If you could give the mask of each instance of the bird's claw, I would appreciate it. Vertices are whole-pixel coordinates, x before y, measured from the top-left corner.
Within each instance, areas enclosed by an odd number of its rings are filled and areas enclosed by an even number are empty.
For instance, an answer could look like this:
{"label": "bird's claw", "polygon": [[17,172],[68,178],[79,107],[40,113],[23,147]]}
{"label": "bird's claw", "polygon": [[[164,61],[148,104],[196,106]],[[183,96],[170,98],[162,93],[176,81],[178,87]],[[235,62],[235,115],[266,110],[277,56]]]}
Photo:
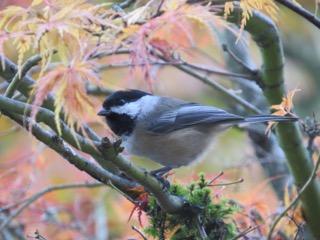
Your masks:
{"label": "bird's claw", "polygon": [[172,168],[170,167],[162,167],[164,168],[157,169],[150,172],[150,174],[154,177],[162,184],[163,188],[163,190],[166,190],[170,188],[170,182],[166,179],[165,179],[164,175],[169,172]]}

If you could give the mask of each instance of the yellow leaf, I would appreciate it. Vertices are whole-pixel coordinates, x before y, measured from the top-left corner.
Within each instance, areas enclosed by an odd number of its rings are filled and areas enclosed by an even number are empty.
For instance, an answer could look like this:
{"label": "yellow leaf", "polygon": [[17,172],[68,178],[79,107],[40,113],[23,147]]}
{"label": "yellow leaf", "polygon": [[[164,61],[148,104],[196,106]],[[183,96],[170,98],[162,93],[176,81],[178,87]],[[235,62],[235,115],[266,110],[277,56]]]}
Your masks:
{"label": "yellow leaf", "polygon": [[277,110],[277,111],[273,113],[273,115],[284,116],[288,114],[290,115],[294,114],[292,113],[293,107],[293,98],[296,93],[297,92],[301,90],[299,89],[295,89],[293,90],[288,92],[287,96],[285,97],[283,97],[282,101],[280,104],[272,105],[270,109]]}
{"label": "yellow leaf", "polygon": [[116,44],[118,44],[122,42],[124,40],[130,37],[137,32],[140,28],[140,26],[138,25],[129,25],[129,26],[123,29],[122,33],[118,36],[116,40]]}
{"label": "yellow leaf", "polygon": [[63,81],[58,89],[56,93],[55,106],[55,112],[54,110],[55,118],[55,122],[59,136],[60,135],[62,134],[60,120],[60,113],[62,109],[63,102],[62,99],[64,98],[63,95],[66,89],[67,85],[67,81]]}
{"label": "yellow leaf", "polygon": [[233,12],[234,8],[233,2],[226,2],[224,6],[224,17],[225,19]]}
{"label": "yellow leaf", "polygon": [[164,11],[176,10],[177,9],[181,6],[186,3],[186,0],[168,0],[164,2],[163,7]]}
{"label": "yellow leaf", "polygon": [[[272,105],[271,108],[273,110],[277,110],[271,114],[273,115],[282,116],[290,115],[293,115],[294,117],[293,108],[293,98],[296,93],[297,92],[301,90],[299,89],[295,89],[288,92],[287,96],[282,98],[282,102],[280,104]],[[267,135],[270,134],[271,131],[273,127],[277,125],[277,123],[275,122],[269,122],[265,132]]]}
{"label": "yellow leaf", "polygon": [[31,4],[31,8],[32,7],[39,5],[43,3],[43,0],[33,0]]}

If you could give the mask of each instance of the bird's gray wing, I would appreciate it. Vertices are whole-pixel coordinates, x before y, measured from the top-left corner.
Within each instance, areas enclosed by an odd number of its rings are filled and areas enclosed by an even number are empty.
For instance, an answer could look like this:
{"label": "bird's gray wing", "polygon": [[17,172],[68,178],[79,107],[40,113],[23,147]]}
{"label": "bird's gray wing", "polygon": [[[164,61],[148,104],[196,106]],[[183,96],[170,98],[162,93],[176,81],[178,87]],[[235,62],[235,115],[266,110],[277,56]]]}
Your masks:
{"label": "bird's gray wing", "polygon": [[193,103],[186,103],[179,106],[179,107],[173,110],[169,110],[165,111],[156,119],[152,122],[148,128],[149,131],[156,133],[166,133],[196,125],[220,123],[234,122],[245,119],[243,117],[232,114],[218,108],[208,106],[204,106],[199,104]]}

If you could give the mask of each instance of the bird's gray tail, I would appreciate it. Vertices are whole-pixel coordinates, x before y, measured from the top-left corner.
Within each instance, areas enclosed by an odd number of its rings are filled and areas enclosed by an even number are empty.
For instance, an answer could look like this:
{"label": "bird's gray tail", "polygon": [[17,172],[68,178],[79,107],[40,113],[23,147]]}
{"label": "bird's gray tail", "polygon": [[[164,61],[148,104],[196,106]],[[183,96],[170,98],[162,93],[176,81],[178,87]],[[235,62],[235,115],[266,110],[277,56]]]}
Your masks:
{"label": "bird's gray tail", "polygon": [[278,122],[293,122],[298,120],[299,118],[292,116],[285,116],[267,115],[259,115],[255,116],[250,116],[245,118],[242,122],[243,123],[262,123],[271,121]]}

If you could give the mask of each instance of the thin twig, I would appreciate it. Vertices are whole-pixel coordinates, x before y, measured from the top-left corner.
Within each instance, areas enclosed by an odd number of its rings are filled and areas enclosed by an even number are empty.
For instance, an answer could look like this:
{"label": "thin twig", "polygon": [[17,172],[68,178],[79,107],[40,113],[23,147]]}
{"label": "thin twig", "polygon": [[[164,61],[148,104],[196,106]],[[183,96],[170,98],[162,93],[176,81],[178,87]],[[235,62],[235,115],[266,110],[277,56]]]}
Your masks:
{"label": "thin twig", "polygon": [[140,229],[139,229],[133,225],[131,226],[132,230],[133,230],[139,234],[142,238],[143,240],[147,240],[147,238]]}
{"label": "thin twig", "polygon": [[232,77],[237,78],[242,78],[257,81],[257,77],[255,73],[252,72],[251,75],[247,75],[239,73],[235,73],[227,71],[215,69],[208,68],[203,66],[201,66],[194,64],[189,63],[183,60],[179,60],[181,61],[181,65],[184,65],[195,69],[196,70],[204,71],[205,72],[209,74],[216,74],[216,75]]}
{"label": "thin twig", "polygon": [[241,238],[248,234],[249,233],[255,230],[261,226],[259,225],[257,225],[253,227],[251,226],[249,227],[239,234],[232,239],[232,240],[236,240]]}
{"label": "thin twig", "polygon": [[75,184],[70,184],[60,185],[49,187],[39,192],[24,200],[23,200],[10,207],[14,207],[16,205],[21,205],[11,213],[6,219],[6,220],[1,223],[0,228],[0,232],[2,232],[6,226],[7,227],[11,222],[11,221],[19,215],[28,207],[34,202],[40,198],[48,193],[59,190],[71,189],[78,188],[93,188],[105,186],[104,184],[100,183],[79,183]]}
{"label": "thin twig", "polygon": [[220,173],[207,183],[209,184],[207,185],[210,185],[219,178],[224,175],[224,173],[222,170]]}
{"label": "thin twig", "polygon": [[127,62],[114,64],[110,63],[106,64],[102,64],[98,67],[100,71],[111,68],[120,68],[133,67],[149,65],[167,66],[184,65],[188,67],[193,68],[196,70],[199,70],[209,74],[213,74],[223,76],[225,76],[237,78],[242,78],[256,81],[257,76],[253,75],[248,75],[230,72],[222,70],[216,69],[214,69],[189,63],[183,60],[179,60],[175,61],[166,61],[168,62],[162,61],[157,61],[145,63],[135,63]]}
{"label": "thin twig", "polygon": [[224,183],[210,184],[207,186],[214,187],[221,186],[225,186],[232,185],[244,182],[244,180],[245,179],[241,178],[240,179],[233,182]]}
{"label": "thin twig", "polygon": [[103,186],[105,186],[105,184],[99,183],[77,183],[75,184],[66,184],[54,186],[49,187],[39,192],[38,192],[30,197],[27,198],[14,203],[0,208],[0,212],[3,212],[18,206],[27,202],[34,198],[36,196],[40,196],[35,199],[36,200],[40,197],[46,194],[57,190],[61,190],[75,188],[93,188]]}
{"label": "thin twig", "polygon": [[234,53],[230,50],[226,44],[224,44],[222,45],[223,51],[224,51],[228,53],[233,60],[243,67],[245,71],[247,71],[251,74],[256,76],[257,79],[257,74],[258,70],[257,69],[253,69],[251,68],[241,59]]}
{"label": "thin twig", "polygon": [[292,1],[288,0],[277,0],[275,1],[281,4],[290,9],[299,15],[304,18],[315,26],[320,29],[320,19],[310,12]]}
{"label": "thin twig", "polygon": [[153,18],[160,16],[162,12],[161,9],[164,3],[164,0],[159,0],[161,1],[157,8],[156,12],[155,13],[152,17]]}
{"label": "thin twig", "polygon": [[272,239],[272,234],[280,220],[284,217],[287,213],[297,202],[300,198],[303,193],[312,182],[313,182],[317,175],[317,171],[319,167],[320,163],[320,156],[319,156],[317,161],[312,172],[312,173],[309,178],[300,190],[299,190],[297,195],[292,201],[276,219],[272,225],[268,234],[268,235],[267,239],[270,240]]}
{"label": "thin twig", "polygon": [[262,112],[256,107],[242,98],[233,93],[220,84],[216,82],[212,81],[205,75],[203,75],[193,70],[189,67],[183,66],[177,66],[175,67],[185,72],[201,81],[211,87],[221,92],[236,102],[240,105],[256,114],[261,114]]}

